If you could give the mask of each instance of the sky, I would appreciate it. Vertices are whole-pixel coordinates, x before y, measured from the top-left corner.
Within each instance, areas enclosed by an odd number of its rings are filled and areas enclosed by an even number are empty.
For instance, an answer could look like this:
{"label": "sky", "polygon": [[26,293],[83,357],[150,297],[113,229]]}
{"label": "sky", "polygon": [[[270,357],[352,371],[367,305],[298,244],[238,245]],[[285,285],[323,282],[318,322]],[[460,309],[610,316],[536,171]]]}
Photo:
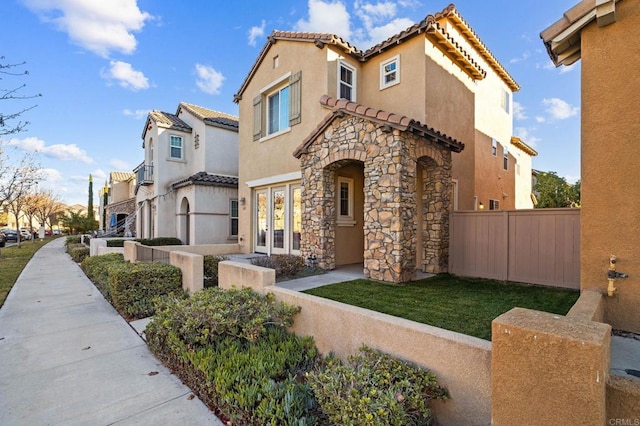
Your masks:
{"label": "sky", "polygon": [[[13,69],[29,75],[0,75],[0,91],[27,85],[18,91],[21,96],[43,95],[32,99],[5,101],[2,105],[4,115],[34,106],[19,118],[30,122],[27,130],[4,138],[3,143],[12,146],[15,156],[35,152],[45,177],[39,186],[52,190],[66,204],[87,204],[89,174],[93,176],[95,197],[112,171],[132,171],[144,158],[141,137],[148,111],[157,110],[175,113],[181,101],[236,115],[239,110],[233,99],[272,30],[335,33],[363,50],[442,10],[451,2],[431,0],[364,1],[360,0],[286,0],[272,1],[246,0],[221,1],[217,0],[3,0],[0,9],[3,25],[0,35],[0,64],[23,64]],[[579,0],[460,0],[455,3],[458,11],[522,88],[514,94],[514,133],[540,153],[533,160],[534,169],[555,172],[572,183],[580,178],[580,61],[570,67],[554,67],[538,34],[559,18]]]}

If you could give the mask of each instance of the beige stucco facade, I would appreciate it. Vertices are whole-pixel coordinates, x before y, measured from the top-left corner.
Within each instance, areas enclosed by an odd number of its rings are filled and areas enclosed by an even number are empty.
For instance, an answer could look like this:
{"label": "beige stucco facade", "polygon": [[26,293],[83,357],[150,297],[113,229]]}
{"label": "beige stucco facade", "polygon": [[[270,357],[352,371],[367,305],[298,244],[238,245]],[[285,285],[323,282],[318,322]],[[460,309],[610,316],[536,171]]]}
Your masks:
{"label": "beige stucco facade", "polygon": [[566,13],[565,17],[541,33],[552,58],[558,64],[570,64],[582,58],[581,155],[581,179],[582,183],[581,204],[581,285],[583,290],[591,289],[607,294],[609,261],[611,255],[617,256],[616,271],[628,274],[629,278],[614,280],[614,295],[606,299],[605,320],[615,329],[640,332],[640,315],[637,310],[640,303],[640,263],[638,259],[638,247],[640,198],[636,189],[638,158],[635,154],[636,136],[640,131],[638,116],[638,95],[640,91],[640,79],[634,78],[640,65],[640,52],[637,42],[637,29],[640,25],[640,4],[636,1],[609,1],[596,3],[584,0]]}

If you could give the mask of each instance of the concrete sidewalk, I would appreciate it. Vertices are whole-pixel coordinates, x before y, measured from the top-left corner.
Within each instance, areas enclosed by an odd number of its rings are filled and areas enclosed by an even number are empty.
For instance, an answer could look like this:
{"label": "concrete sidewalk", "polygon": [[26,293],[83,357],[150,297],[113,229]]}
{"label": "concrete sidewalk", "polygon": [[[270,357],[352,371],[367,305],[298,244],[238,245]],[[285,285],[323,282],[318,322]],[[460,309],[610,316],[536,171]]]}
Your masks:
{"label": "concrete sidewalk", "polygon": [[41,248],[25,268],[0,311],[0,425],[173,425],[223,425],[198,398],[189,399],[191,391],[153,356],[142,339],[117,313],[64,251],[64,238],[59,238]]}

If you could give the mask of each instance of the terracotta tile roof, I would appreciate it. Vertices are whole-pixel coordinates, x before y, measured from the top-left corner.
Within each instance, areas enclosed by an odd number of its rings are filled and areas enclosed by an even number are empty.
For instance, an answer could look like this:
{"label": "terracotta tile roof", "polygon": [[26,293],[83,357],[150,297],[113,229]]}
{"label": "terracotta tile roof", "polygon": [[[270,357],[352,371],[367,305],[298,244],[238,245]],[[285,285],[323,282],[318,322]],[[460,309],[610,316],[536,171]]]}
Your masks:
{"label": "terracotta tile roof", "polygon": [[179,115],[181,109],[184,109],[203,121],[208,124],[217,125],[234,128],[237,130],[239,118],[234,115],[209,109],[196,105],[184,102],[180,102],[176,114]]}
{"label": "terracotta tile roof", "polygon": [[511,139],[511,144],[531,156],[537,156],[538,152],[519,138],[514,136]]}
{"label": "terracotta tile roof", "polygon": [[[191,132],[192,128],[185,122],[176,115],[158,110],[154,110],[149,113],[149,119],[152,120],[160,127],[168,128],[174,130],[179,130],[187,132]],[[146,126],[145,131],[146,133]]]}
{"label": "terracotta tile roof", "polygon": [[321,133],[330,125],[333,120],[346,114],[356,116],[403,131],[410,131],[435,142],[455,152],[460,152],[465,148],[463,143],[417,121],[408,117],[370,107],[343,99],[338,99],[323,95],[320,100],[322,106],[332,109],[332,112],[326,116],[303,142],[298,146],[293,155],[297,158],[301,156]]}
{"label": "terracotta tile roof", "polygon": [[224,187],[238,187],[238,177],[211,174],[204,172],[199,172],[185,179],[173,183],[172,186],[175,189],[182,187],[193,185],[215,186]]}
{"label": "terracotta tile roof", "polygon": [[110,172],[110,182],[126,182],[134,178],[135,178],[135,174],[130,172]]}

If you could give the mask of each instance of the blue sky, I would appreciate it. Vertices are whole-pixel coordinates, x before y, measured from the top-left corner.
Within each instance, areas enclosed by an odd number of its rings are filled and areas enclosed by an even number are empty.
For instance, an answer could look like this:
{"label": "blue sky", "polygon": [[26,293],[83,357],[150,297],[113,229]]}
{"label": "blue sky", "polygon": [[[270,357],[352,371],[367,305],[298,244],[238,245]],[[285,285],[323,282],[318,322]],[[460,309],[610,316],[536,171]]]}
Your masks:
{"label": "blue sky", "polygon": [[[237,115],[237,106],[232,100],[271,31],[276,29],[336,33],[363,50],[448,6],[448,1],[287,0],[272,2],[253,0],[188,0],[181,2],[161,0],[4,0],[0,8],[4,28],[0,34],[0,53],[4,64],[26,62],[27,77],[5,76],[0,82],[0,89],[6,90],[26,83],[21,95],[42,93],[41,99],[3,102],[3,114],[36,104],[21,118],[31,122],[28,130],[3,141],[23,151],[36,151],[47,178],[41,185],[51,188],[68,204],[87,204],[88,174],[94,175],[94,194],[103,185],[110,171],[130,171],[144,159],[141,138],[147,112],[156,109],[174,113],[182,101]],[[455,3],[460,13],[520,85],[522,89],[514,95],[514,133],[539,152],[533,163],[535,169],[556,172],[572,183],[580,177],[580,62],[571,67],[555,68],[547,56],[539,33],[562,16],[577,0],[540,1],[536,0],[460,0]]]}

